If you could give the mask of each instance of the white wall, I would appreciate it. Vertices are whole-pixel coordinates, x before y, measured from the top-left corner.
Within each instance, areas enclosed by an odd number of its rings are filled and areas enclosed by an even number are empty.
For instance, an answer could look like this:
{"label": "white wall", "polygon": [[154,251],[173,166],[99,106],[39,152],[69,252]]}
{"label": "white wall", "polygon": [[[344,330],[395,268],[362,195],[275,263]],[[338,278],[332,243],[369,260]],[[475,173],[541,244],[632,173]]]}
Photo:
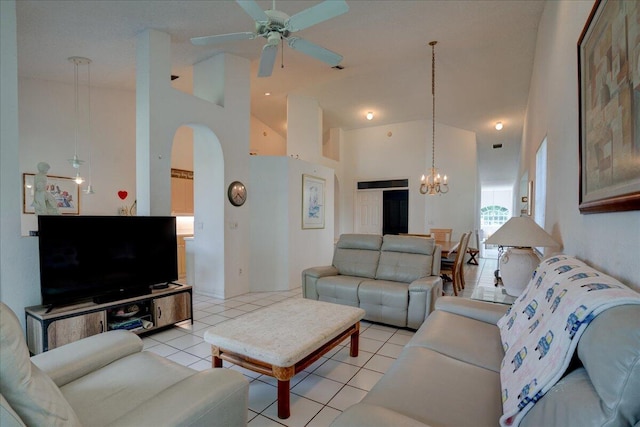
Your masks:
{"label": "white wall", "polygon": [[545,135],[548,140],[548,178],[546,218],[546,230],[563,245],[560,251],[577,257],[618,279],[640,291],[640,278],[637,267],[640,250],[640,211],[581,215],[578,209],[579,171],[578,146],[579,142],[578,121],[577,42],[593,5],[593,1],[553,1],[546,3],[538,31],[538,37],[524,132],[520,176],[524,170],[528,170],[529,180],[535,180],[535,154]]}
{"label": "white wall", "polygon": [[19,130],[16,23],[15,0],[2,0],[0,4],[0,94],[0,167],[0,300],[8,305],[13,310],[24,327],[24,307],[41,303],[38,270],[37,239],[20,236],[21,188],[21,175],[19,165]]}
{"label": "white wall", "polygon": [[[82,184],[79,196],[81,215],[117,215],[119,206],[124,205],[130,206],[136,199],[135,164],[135,92],[94,87],[91,91],[91,176],[95,194],[88,195],[83,193],[89,179],[89,142],[82,122],[79,133],[78,156],[85,161],[79,171],[86,181]],[[73,177],[76,171],[67,160],[74,155],[75,110],[73,85],[36,79],[19,79],[20,153],[19,167],[21,173],[35,173],[37,162],[44,161],[50,164],[49,175]],[[33,214],[22,214],[21,233],[28,236],[28,230],[37,230],[37,217]],[[129,192],[124,202],[116,195],[120,189]],[[74,68],[70,65],[69,70],[71,74]]]}
{"label": "white wall", "polygon": [[253,116],[251,116],[250,128],[250,151],[252,154],[266,156],[286,156],[287,144],[286,139],[276,132],[270,127],[260,120]]}
{"label": "white wall", "polygon": [[[249,179],[249,130],[250,126],[249,73],[249,60],[230,55],[219,54],[194,65],[193,96],[174,89],[167,78],[171,69],[170,35],[154,30],[146,30],[138,35],[136,47],[137,60],[136,77],[136,180],[138,196],[138,209],[141,214],[166,215],[171,211],[170,188],[171,149],[176,130],[185,124],[194,128],[194,190],[195,226],[193,243],[195,262],[195,290],[221,299],[248,292],[248,277],[236,274],[241,267],[248,271],[249,245],[249,202],[239,208],[231,205],[226,199],[227,185],[236,180],[247,183]],[[237,223],[238,227],[231,229],[224,226],[229,223]]]}
{"label": "white wall", "polygon": [[[287,157],[274,157],[256,156],[251,158],[251,183],[249,195],[252,201],[251,232],[251,265],[250,290],[255,291],[287,290],[300,286],[301,272],[306,268],[321,265],[330,265],[333,253],[334,224],[333,220],[334,204],[334,172],[330,168]],[[302,174],[308,174],[325,179],[325,226],[321,229],[302,229]]]}
{"label": "white wall", "polygon": [[397,178],[409,178],[409,233],[425,233],[430,228],[453,228],[456,239],[464,232],[476,228],[478,204],[477,193],[477,155],[475,133],[436,123],[436,167],[447,174],[450,182],[449,193],[439,196],[428,196],[419,194],[420,178],[431,165],[431,120],[421,120],[353,130],[344,132],[342,159],[344,167],[340,202],[341,206],[340,225],[341,233],[354,232],[354,204],[357,181]]}
{"label": "white wall", "polygon": [[193,155],[194,151],[193,146],[193,129],[188,126],[180,126],[174,135],[171,153],[171,168],[193,171],[194,169],[194,160]]}
{"label": "white wall", "polygon": [[287,98],[287,155],[307,161],[314,162],[322,156],[322,111],[316,99],[311,97],[298,95],[289,95]]}

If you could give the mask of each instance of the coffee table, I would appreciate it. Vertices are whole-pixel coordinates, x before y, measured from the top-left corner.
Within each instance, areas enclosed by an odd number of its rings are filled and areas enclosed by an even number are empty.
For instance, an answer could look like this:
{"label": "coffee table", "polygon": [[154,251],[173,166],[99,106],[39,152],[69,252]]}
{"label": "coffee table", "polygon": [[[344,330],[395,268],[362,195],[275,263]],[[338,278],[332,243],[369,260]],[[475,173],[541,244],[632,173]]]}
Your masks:
{"label": "coffee table", "polygon": [[245,368],[277,379],[278,418],[285,419],[290,416],[290,379],[297,373],[303,370],[345,339],[350,336],[350,356],[356,357],[358,352],[360,321],[365,316],[365,311],[359,308],[302,298],[293,298],[246,314],[215,326],[207,330],[204,335],[205,341],[212,345],[212,367],[221,368],[223,360],[236,364]]}

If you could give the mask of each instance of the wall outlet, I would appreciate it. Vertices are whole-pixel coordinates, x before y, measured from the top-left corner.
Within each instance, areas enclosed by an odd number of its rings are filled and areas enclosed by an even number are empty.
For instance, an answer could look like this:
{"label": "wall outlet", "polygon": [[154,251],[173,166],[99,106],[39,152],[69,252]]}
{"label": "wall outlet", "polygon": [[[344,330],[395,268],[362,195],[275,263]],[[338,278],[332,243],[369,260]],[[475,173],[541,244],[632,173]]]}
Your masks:
{"label": "wall outlet", "polygon": [[242,276],[243,272],[243,270],[244,269],[240,268],[238,270],[238,275],[241,276]]}

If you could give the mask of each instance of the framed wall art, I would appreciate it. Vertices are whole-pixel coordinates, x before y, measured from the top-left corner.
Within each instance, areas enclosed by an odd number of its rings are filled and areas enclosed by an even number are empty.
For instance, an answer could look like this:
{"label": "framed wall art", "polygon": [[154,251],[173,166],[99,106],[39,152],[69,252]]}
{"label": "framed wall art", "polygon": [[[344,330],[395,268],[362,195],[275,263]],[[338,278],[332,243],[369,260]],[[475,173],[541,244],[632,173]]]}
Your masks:
{"label": "framed wall art", "polygon": [[632,1],[597,0],[578,41],[579,125],[580,188],[579,201],[580,212],[586,214],[640,209],[640,2]]}
{"label": "framed wall art", "polygon": [[[59,214],[75,215],[79,214],[79,187],[72,178],[56,176],[47,176],[47,182],[45,191],[52,195],[57,203]],[[34,200],[35,188],[34,182],[35,174],[31,173],[23,173],[23,213],[28,214],[35,214],[35,210],[33,204]]]}
{"label": "framed wall art", "polygon": [[302,181],[302,229],[321,229],[325,227],[325,180],[321,178],[305,174],[303,174]]}

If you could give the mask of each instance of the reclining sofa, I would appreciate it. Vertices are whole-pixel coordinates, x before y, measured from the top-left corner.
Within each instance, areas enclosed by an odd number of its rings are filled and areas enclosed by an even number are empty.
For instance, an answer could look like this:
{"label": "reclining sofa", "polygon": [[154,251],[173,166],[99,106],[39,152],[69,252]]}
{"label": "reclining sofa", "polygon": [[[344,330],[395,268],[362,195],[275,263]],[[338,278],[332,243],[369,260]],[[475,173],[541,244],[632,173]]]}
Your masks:
{"label": "reclining sofa", "polygon": [[365,320],[383,323],[399,327],[418,329],[433,309],[436,299],[442,295],[442,280],[439,276],[441,256],[440,246],[436,245],[434,239],[417,237],[389,235],[343,234],[336,245],[331,266],[308,268],[302,272],[302,292],[306,298],[359,307],[366,311]]}
{"label": "reclining sofa", "polygon": [[142,340],[132,332],[121,330],[105,332],[57,348],[30,358],[22,329],[14,313],[4,303],[0,303],[0,427],[26,426],[185,426],[247,426],[248,382],[242,374],[228,369],[211,369],[199,372],[142,349]]}
{"label": "reclining sofa", "polygon": [[[512,371],[519,360],[506,360],[498,324],[510,306],[456,297],[445,296],[437,300],[435,311],[429,316],[385,374],[362,400],[345,411],[334,420],[331,427],[371,426],[397,426],[415,427],[436,426],[498,426],[503,413],[504,386],[501,382],[501,369],[503,362]],[[587,324],[579,337],[570,363],[558,381],[534,403],[519,422],[519,427],[535,427],[640,426],[640,303],[612,306],[599,313]],[[573,274],[567,273],[565,279],[557,281],[560,288],[548,301],[542,299],[539,305],[552,304],[562,295],[562,287],[580,286],[580,281],[572,282]],[[545,340],[536,349],[530,348],[527,357],[538,359],[549,340]],[[569,315],[564,333],[575,333],[573,318]],[[589,273],[597,284],[605,275],[594,270]],[[506,317],[517,315],[527,319],[529,310],[525,309]],[[529,392],[527,386],[512,395],[519,397]]]}

